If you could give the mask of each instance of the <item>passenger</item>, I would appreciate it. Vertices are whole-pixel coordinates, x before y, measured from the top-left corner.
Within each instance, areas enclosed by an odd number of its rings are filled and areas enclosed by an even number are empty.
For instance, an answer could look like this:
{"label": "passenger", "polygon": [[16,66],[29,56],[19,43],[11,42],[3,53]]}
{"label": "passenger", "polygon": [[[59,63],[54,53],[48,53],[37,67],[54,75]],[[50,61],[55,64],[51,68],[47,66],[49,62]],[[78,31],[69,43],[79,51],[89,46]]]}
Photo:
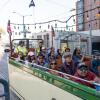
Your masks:
{"label": "passenger", "polygon": [[62,56],[62,60],[64,63],[64,56],[66,53],[70,53],[70,48],[65,47],[65,49]]}
{"label": "passenger", "polygon": [[61,49],[57,49],[57,53],[56,58],[58,55],[62,57],[62,50]]}
{"label": "passenger", "polygon": [[79,48],[75,48],[75,50],[74,50],[72,58],[75,63],[76,67],[78,64],[78,63],[82,62],[82,61],[84,57],[84,56],[81,55],[81,50]]}
{"label": "passenger", "polygon": [[25,60],[25,58],[27,55],[27,50],[24,44],[24,41],[20,41],[19,44],[20,45],[16,47],[14,51],[16,53],[19,55],[19,52],[22,56],[21,59],[24,60]]}
{"label": "passenger", "polygon": [[59,50],[58,48],[56,57],[57,65],[57,66],[61,66],[62,64],[62,53],[60,48]]}
{"label": "passenger", "polygon": [[56,60],[56,56],[54,51],[51,51],[48,56],[48,61],[51,62],[52,60]]}
{"label": "passenger", "polygon": [[98,68],[98,75],[100,78],[100,65]]}
{"label": "passenger", "polygon": [[36,52],[37,56],[41,53],[43,44],[43,41],[41,41],[40,40],[39,45],[36,49]]}
{"label": "passenger", "polygon": [[48,67],[48,63],[46,62],[45,61],[44,56],[45,55],[39,54],[37,60],[37,64],[43,66],[44,67]]}
{"label": "passenger", "polygon": [[42,49],[41,54],[43,54],[45,61],[46,62],[48,63],[48,54],[47,50],[43,45]]}
{"label": "passenger", "polygon": [[28,54],[28,62],[32,63],[36,63],[36,59],[35,52],[30,51]]}
{"label": "passenger", "polygon": [[71,53],[66,53],[64,56],[65,61],[64,62],[61,66],[61,72],[72,75],[74,75],[76,70],[74,64],[73,60],[72,62],[72,57]]}
{"label": "passenger", "polygon": [[18,61],[22,63],[23,63],[25,59],[24,58],[22,52],[19,51],[18,56],[16,59],[16,61]]}
{"label": "passenger", "polygon": [[56,48],[52,47],[51,46],[50,51],[48,55],[48,59],[50,55],[51,57],[51,53],[54,53],[55,56],[55,49]]}
{"label": "passenger", "polygon": [[[97,78],[95,74],[90,71],[89,70],[87,66],[85,65],[86,64],[80,63],[77,68],[77,70],[74,76],[78,77],[76,78],[72,78],[72,80],[81,84],[94,88],[94,87],[93,83],[99,81],[100,83],[100,79],[98,77]],[[87,82],[79,79],[77,78],[79,78],[86,80],[91,82]]]}
{"label": "passenger", "polygon": [[93,72],[98,76],[100,77],[100,58],[99,60],[100,54],[96,54],[95,57],[96,58],[92,60],[92,67],[91,68],[92,72]]}
{"label": "passenger", "polygon": [[65,48],[65,52],[70,52],[70,48]]}
{"label": "passenger", "polygon": [[83,60],[82,61],[88,68],[90,70],[92,65],[91,64],[92,58],[88,56],[84,56]]}
{"label": "passenger", "polygon": [[52,70],[58,70],[59,72],[59,69],[55,60],[54,60],[50,62],[49,67],[51,69],[53,69],[48,71],[48,72],[55,75],[59,76],[60,74]]}

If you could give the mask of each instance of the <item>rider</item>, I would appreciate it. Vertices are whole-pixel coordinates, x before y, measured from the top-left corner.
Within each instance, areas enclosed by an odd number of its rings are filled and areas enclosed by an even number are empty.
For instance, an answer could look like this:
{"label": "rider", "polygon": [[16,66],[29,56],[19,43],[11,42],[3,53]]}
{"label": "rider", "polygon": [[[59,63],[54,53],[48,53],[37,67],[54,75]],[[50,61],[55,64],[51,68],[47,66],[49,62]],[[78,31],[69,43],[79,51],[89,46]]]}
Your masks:
{"label": "rider", "polygon": [[27,55],[27,50],[25,46],[24,45],[24,41],[20,41],[18,46],[15,48],[14,52],[18,54],[18,57],[20,55],[22,60],[24,60]]}

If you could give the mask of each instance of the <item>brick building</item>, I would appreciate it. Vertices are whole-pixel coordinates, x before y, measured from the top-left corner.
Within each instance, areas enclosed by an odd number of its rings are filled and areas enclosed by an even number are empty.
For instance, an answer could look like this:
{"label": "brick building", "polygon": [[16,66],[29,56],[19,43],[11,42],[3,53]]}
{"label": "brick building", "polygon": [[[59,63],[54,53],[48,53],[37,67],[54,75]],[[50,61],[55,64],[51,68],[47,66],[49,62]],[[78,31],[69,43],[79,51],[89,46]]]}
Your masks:
{"label": "brick building", "polygon": [[76,15],[77,13],[76,20],[76,27],[77,25],[76,30],[79,31],[88,31],[90,29],[90,25],[91,25],[91,29],[93,30],[97,30],[100,29],[100,16],[97,15],[100,13],[100,0],[78,0],[76,4]]}

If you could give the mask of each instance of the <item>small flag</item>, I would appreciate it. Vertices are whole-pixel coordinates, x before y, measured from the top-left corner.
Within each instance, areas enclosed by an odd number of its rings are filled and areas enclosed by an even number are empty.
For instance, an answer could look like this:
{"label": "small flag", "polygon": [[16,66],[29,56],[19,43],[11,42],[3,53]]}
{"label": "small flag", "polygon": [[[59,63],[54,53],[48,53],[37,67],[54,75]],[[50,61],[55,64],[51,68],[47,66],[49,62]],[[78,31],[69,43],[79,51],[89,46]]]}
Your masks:
{"label": "small flag", "polygon": [[11,36],[12,34],[10,23],[10,20],[8,20],[7,29],[7,31]]}
{"label": "small flag", "polygon": [[35,6],[35,4],[33,0],[31,0],[30,5],[29,3],[29,8],[33,6],[34,8]]}
{"label": "small flag", "polygon": [[55,32],[53,26],[51,26],[51,28],[52,36],[55,37]]}

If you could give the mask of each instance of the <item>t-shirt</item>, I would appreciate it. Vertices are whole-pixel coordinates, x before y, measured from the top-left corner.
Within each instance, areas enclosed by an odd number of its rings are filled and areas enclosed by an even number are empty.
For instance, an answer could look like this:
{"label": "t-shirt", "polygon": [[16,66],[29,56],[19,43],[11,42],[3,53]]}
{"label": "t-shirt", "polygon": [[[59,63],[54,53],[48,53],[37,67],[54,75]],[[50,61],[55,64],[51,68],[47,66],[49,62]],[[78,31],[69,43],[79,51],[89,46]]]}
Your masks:
{"label": "t-shirt", "polygon": [[[96,75],[90,71],[89,70],[85,78],[80,77],[77,72],[76,72],[74,76],[79,77],[77,78],[82,78],[82,79],[90,81],[94,81],[94,80],[96,77]],[[91,84],[87,82],[80,80],[81,79],[72,78],[72,80],[81,84],[94,88],[95,87]]]}

